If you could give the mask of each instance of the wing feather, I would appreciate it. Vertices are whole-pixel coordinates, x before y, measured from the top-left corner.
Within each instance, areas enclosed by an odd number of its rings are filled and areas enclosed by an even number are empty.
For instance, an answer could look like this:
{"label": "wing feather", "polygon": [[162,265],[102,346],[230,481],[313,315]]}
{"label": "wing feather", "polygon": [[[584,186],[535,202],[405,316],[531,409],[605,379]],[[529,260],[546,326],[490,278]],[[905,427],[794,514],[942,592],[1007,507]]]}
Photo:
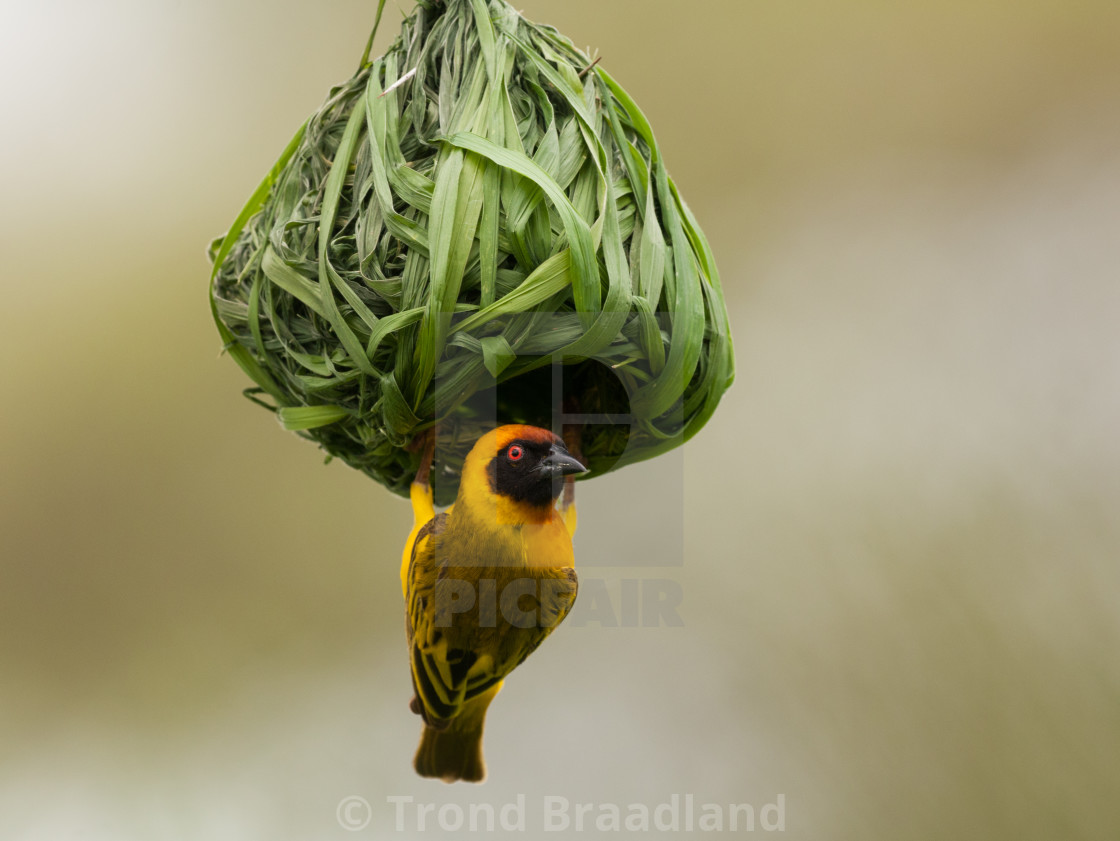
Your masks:
{"label": "wing feather", "polygon": [[426,722],[438,726],[453,718],[465,703],[491,689],[530,655],[570,611],[577,593],[577,576],[572,568],[520,570],[520,575],[538,577],[537,592],[546,598],[538,601],[539,621],[528,627],[518,627],[499,618],[493,627],[480,627],[477,610],[453,614],[443,627],[436,627],[435,585],[438,580],[454,575],[456,569],[463,569],[463,580],[478,581],[479,568],[461,567],[446,557],[448,547],[440,546],[440,562],[436,561],[437,545],[448,524],[447,513],[435,517],[417,533],[405,578],[408,637],[414,688]]}

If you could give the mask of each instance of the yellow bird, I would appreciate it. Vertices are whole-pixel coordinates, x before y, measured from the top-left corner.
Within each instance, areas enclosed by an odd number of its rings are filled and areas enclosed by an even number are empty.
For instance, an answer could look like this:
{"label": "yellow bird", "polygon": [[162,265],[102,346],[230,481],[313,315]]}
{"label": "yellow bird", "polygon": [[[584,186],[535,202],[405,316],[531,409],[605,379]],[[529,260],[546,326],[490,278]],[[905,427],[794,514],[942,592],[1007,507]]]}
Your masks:
{"label": "yellow bird", "polygon": [[553,432],[532,426],[508,425],[492,430],[477,441],[465,461],[455,504],[437,516],[428,479],[432,453],[430,442],[410,492],[415,522],[403,552],[401,574],[414,695],[410,709],[423,717],[424,727],[413,765],[420,776],[477,782],[486,777],[481,745],[486,710],[509,673],[528,657],[569,612],[577,593],[572,540],[577,517],[568,492],[563,515],[555,506],[566,477],[587,471]]}

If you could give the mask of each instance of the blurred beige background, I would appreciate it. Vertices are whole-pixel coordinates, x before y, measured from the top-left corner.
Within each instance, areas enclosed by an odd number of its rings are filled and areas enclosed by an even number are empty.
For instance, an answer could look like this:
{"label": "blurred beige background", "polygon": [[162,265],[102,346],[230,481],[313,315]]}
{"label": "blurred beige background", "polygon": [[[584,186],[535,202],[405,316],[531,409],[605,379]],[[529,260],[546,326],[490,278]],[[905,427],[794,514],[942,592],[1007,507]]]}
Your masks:
{"label": "blurred beige background", "polygon": [[[0,13],[0,244],[4,299],[0,315],[0,837],[7,839],[319,839],[352,837],[335,818],[339,801],[354,795],[371,803],[366,837],[395,837],[391,794],[434,803],[503,803],[526,794],[530,838],[547,793],[582,801],[657,804],[680,792],[704,802],[765,804],[784,794],[787,837],[801,839],[1116,839],[1120,829],[1120,353],[1120,5],[1106,0],[897,3],[754,0],[519,0],[518,7],[593,49],[648,113],[674,176],[714,245],[731,310],[740,376],[717,416],[680,454],[584,485],[577,561],[615,592],[636,576],[680,583],[684,628],[563,627],[514,677],[492,711],[485,747],[492,777],[481,789],[420,781],[409,768],[419,725],[409,712],[397,567],[409,506],[285,431],[239,394],[247,381],[220,350],[207,305],[206,243],[226,228],[300,122],[357,66],[376,2],[8,2]],[[387,44],[399,18],[390,3],[378,47]],[[646,569],[662,552],[676,553],[676,566]]]}

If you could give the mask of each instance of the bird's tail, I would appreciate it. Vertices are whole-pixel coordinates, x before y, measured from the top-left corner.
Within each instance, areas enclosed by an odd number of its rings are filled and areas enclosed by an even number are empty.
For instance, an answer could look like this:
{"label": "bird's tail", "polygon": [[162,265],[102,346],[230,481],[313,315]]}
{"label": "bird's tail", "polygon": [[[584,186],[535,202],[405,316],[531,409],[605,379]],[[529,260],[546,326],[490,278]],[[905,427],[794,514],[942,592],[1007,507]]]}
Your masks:
{"label": "bird's tail", "polygon": [[482,753],[482,740],[485,717],[488,706],[501,687],[500,683],[465,704],[460,712],[441,729],[424,723],[420,743],[414,759],[414,768],[420,776],[440,779],[449,783],[457,781],[480,782],[485,779],[486,769]]}

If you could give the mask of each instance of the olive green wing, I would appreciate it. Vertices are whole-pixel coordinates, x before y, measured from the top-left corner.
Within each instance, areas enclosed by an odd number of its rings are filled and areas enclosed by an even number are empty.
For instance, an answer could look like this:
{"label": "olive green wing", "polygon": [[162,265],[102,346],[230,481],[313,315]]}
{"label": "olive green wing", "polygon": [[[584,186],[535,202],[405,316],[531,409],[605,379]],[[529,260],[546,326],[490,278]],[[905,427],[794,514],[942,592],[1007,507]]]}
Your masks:
{"label": "olive green wing", "polygon": [[[481,629],[465,626],[462,616],[450,613],[449,602],[457,596],[463,597],[462,588],[471,588],[473,598],[473,584],[467,579],[448,580],[446,564],[436,562],[436,546],[447,527],[447,512],[435,516],[417,535],[405,578],[406,602],[406,627],[414,692],[413,711],[421,714],[427,723],[437,727],[454,717],[465,702],[487,690],[502,678],[493,676],[493,657],[487,651],[494,628]],[[479,629],[490,633],[479,634]]]}
{"label": "olive green wing", "polygon": [[435,560],[437,538],[447,523],[435,518],[430,534],[418,534],[408,576],[408,637],[413,683],[417,699],[412,708],[434,727],[453,719],[465,703],[490,689],[527,658],[570,611],[578,588],[574,569],[557,570],[535,575],[537,582],[531,601],[534,621],[513,625],[499,608],[487,619],[485,609],[453,613],[448,607],[453,598],[477,599],[477,569]]}

